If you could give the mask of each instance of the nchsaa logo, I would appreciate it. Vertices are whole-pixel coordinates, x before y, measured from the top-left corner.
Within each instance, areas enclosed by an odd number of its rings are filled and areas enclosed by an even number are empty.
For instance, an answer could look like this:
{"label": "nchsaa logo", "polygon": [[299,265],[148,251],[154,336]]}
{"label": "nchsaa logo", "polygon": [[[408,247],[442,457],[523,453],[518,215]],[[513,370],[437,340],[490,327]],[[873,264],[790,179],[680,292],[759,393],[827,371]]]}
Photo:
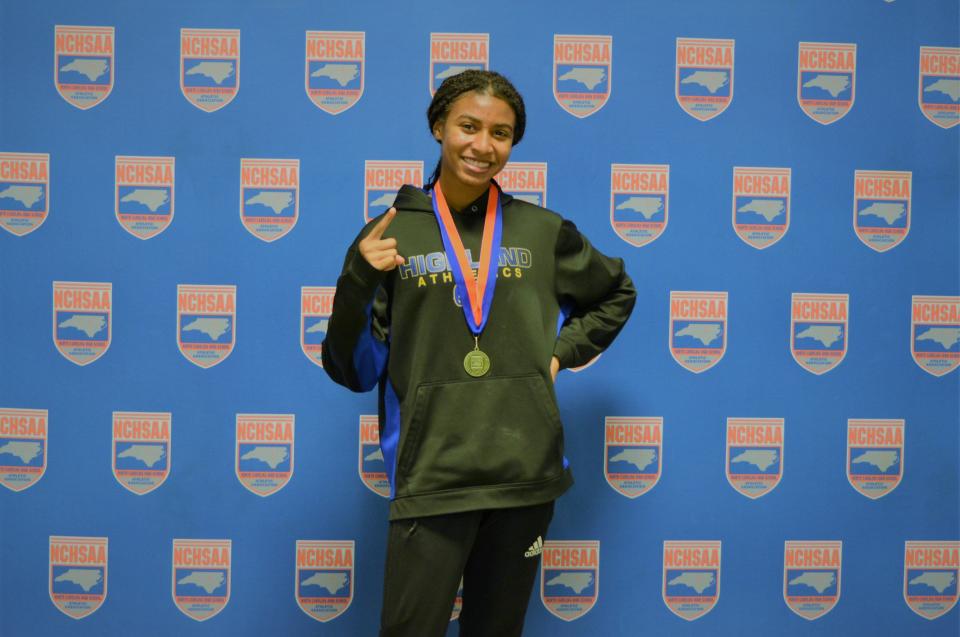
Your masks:
{"label": "nchsaa logo", "polygon": [[235,472],[242,485],[250,491],[260,496],[267,496],[277,492],[289,482],[294,470],[295,444],[295,416],[291,414],[236,414],[236,439]]}
{"label": "nchsaa logo", "polygon": [[390,485],[387,474],[384,456],[380,447],[379,430],[379,420],[377,415],[359,415],[358,470],[362,483],[373,492],[385,498],[390,497]]}
{"label": "nchsaa logo", "polygon": [[179,284],[177,288],[177,338],[179,350],[189,361],[203,368],[209,368],[221,362],[231,354],[236,342],[236,286],[199,285]]}
{"label": "nchsaa logo", "polygon": [[420,187],[423,183],[423,174],[424,170],[422,161],[382,161],[366,160],[364,170],[365,175],[364,184],[364,219],[365,223],[384,213],[392,206],[398,190],[404,183]]}
{"label": "nchsaa logo", "polygon": [[604,468],[606,482],[616,491],[629,498],[635,498],[651,490],[659,481],[662,471],[662,433],[663,421],[662,417],[615,417],[607,416],[605,420]]}
{"label": "nchsaa logo", "polygon": [[566,35],[554,34],[553,89],[555,100],[567,112],[579,118],[584,118],[596,112],[604,106],[610,97],[612,86],[612,35]]}
{"label": "nchsaa logo", "polygon": [[173,539],[172,574],[172,595],[176,607],[187,616],[198,621],[204,621],[218,614],[229,602],[231,591],[231,554],[232,542],[228,539]]}
{"label": "nchsaa logo", "polygon": [[784,564],[783,595],[788,608],[805,619],[813,620],[823,616],[835,607],[840,597],[842,565],[842,541],[785,541]]}
{"label": "nchsaa logo", "polygon": [[688,621],[696,620],[712,610],[718,602],[720,590],[721,554],[721,541],[677,541],[665,540],[663,547],[663,561],[662,598],[671,612]]}
{"label": "nchsaa logo", "polygon": [[726,110],[732,101],[734,85],[734,55],[735,39],[698,39],[677,37],[676,42],[676,61],[675,96],[682,109],[697,120],[706,121],[717,116]]}
{"label": "nchsaa logo", "polygon": [[50,598],[58,610],[75,619],[81,619],[93,613],[101,607],[107,595],[108,567],[108,537],[99,537],[49,536],[50,553],[48,570]]}
{"label": "nchsaa logo", "polygon": [[749,245],[758,249],[764,249],[779,241],[787,232],[790,222],[791,168],[765,168],[733,167],[733,178],[732,223],[737,236]]}
{"label": "nchsaa logo", "polygon": [[312,103],[325,112],[335,115],[343,112],[357,103],[364,93],[365,61],[365,32],[306,31],[305,77],[305,90]]}
{"label": "nchsaa logo", "polygon": [[915,613],[927,619],[933,620],[949,612],[958,602],[958,580],[960,580],[960,541],[905,541],[903,596],[906,603]]}
{"label": "nchsaa logo", "polygon": [[47,465],[48,411],[44,409],[32,409],[0,408],[0,484],[13,491],[21,491],[33,485],[44,475]]}
{"label": "nchsaa logo", "polygon": [[255,159],[241,158],[240,211],[241,220],[245,228],[255,236],[267,242],[271,242],[289,233],[296,224],[299,216],[299,181],[300,164],[298,159]]}
{"label": "nchsaa logo", "polygon": [[302,351],[310,361],[322,368],[322,343],[325,338],[332,309],[335,292],[335,287],[318,287],[302,286],[301,291],[301,305],[300,338]]}
{"label": "nchsaa logo", "polygon": [[115,48],[115,36],[114,27],[69,26],[55,25],[54,81],[58,92],[68,103],[82,110],[92,108],[107,98],[111,92],[114,84]]}
{"label": "nchsaa logo", "polygon": [[49,155],[38,153],[0,153],[0,227],[17,236],[22,236],[36,230],[47,218],[50,208],[49,174],[50,170]]}
{"label": "nchsaa logo", "polygon": [[725,462],[727,480],[734,489],[748,498],[755,499],[772,491],[779,483],[783,474],[784,418],[741,418],[729,417],[727,421]]}
{"label": "nchsaa logo", "polygon": [[848,331],[849,297],[845,294],[821,294],[793,293],[791,299],[791,350],[794,360],[806,370],[819,375],[831,370],[841,363],[846,354],[848,345]]}
{"label": "nchsaa logo", "polygon": [[82,366],[90,363],[101,357],[110,346],[112,335],[112,283],[63,282],[53,281],[53,338],[58,351],[70,361]]}
{"label": "nchsaa logo", "polygon": [[866,171],[856,170],[855,175],[855,190],[853,216],[853,225],[858,238],[869,247],[879,252],[883,252],[900,244],[910,231],[911,212],[912,173],[908,171]]}
{"label": "nchsaa logo", "polygon": [[354,594],[354,558],[355,544],[354,540],[338,541],[296,540],[296,551],[295,597],[298,605],[307,615],[321,622],[327,622],[337,617],[346,611],[352,602]]}
{"label": "nchsaa logo", "polygon": [[851,486],[864,496],[874,499],[884,496],[896,488],[903,479],[905,423],[902,419],[887,420],[869,419],[848,419],[847,438],[846,473]]}
{"label": "nchsaa logo", "polygon": [[670,316],[668,341],[673,358],[683,367],[694,373],[700,373],[714,366],[724,355],[727,345],[727,292],[698,292],[670,291]]}
{"label": "nchsaa logo", "polygon": [[547,207],[547,164],[543,162],[509,162],[497,176],[497,182],[504,191],[517,199],[542,207]]}
{"label": "nchsaa logo", "polygon": [[170,413],[122,412],[113,412],[112,425],[112,468],[114,476],[123,487],[138,495],[149,493],[160,486],[168,477],[171,467],[171,437],[172,419]]}
{"label": "nchsaa logo", "polygon": [[164,231],[171,224],[174,214],[175,157],[149,157],[115,156],[115,215],[122,227],[131,234],[141,239],[149,239]]}
{"label": "nchsaa logo", "polygon": [[236,29],[194,29],[182,28],[180,34],[180,84],[183,95],[193,105],[206,112],[216,111],[230,103],[237,95],[240,85],[240,31]]}
{"label": "nchsaa logo", "polygon": [[586,614],[596,603],[599,591],[599,558],[600,542],[594,540],[572,541],[548,541],[543,542],[541,561],[541,599],[546,609],[555,616],[565,621],[572,621]]}
{"label": "nchsaa logo", "polygon": [[813,120],[824,125],[833,123],[846,115],[852,107],[855,99],[856,69],[856,44],[847,44],[799,42],[798,53],[797,97],[801,109]]}
{"label": "nchsaa logo", "polygon": [[960,363],[960,297],[952,296],[913,296],[911,318],[911,353],[914,361],[925,371],[935,376],[942,376],[956,369]]}
{"label": "nchsaa logo", "polygon": [[467,70],[489,70],[489,34],[439,33],[430,33],[430,44],[429,89],[432,97],[444,80]]}
{"label": "nchsaa logo", "polygon": [[960,122],[960,48],[921,46],[920,51],[918,100],[921,111],[928,120],[945,129],[955,126]]}
{"label": "nchsaa logo", "polygon": [[664,231],[668,223],[669,211],[669,165],[615,164],[611,164],[611,175],[610,221],[615,232],[620,238],[634,246],[641,247],[657,239]]}

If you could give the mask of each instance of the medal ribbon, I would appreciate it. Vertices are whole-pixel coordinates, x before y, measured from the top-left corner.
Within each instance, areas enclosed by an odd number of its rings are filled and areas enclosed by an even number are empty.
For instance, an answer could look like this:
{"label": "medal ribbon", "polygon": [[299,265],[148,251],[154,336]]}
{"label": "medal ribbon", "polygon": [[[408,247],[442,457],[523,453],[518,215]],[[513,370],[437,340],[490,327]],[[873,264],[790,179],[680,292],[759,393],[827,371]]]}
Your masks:
{"label": "medal ribbon", "polygon": [[489,316],[496,280],[496,266],[499,253],[502,234],[502,213],[497,186],[491,181],[489,190],[481,246],[481,252],[478,264],[478,276],[475,277],[465,249],[438,181],[432,189],[432,200],[434,212],[437,219],[448,262],[456,284],[464,294],[460,296],[467,301],[461,304],[470,330],[476,337],[481,333]]}

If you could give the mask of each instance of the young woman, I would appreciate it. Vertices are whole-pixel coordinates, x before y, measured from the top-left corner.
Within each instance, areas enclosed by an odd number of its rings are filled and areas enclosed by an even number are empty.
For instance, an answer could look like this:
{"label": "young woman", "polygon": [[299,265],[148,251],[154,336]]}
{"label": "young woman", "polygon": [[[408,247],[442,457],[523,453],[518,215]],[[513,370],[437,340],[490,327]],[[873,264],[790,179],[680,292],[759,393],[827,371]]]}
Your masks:
{"label": "young woman", "polygon": [[494,180],[523,136],[526,118],[522,98],[509,81],[495,72],[468,71],[445,80],[426,112],[430,129],[442,152],[437,167],[426,189],[403,185],[391,210],[365,227],[347,253],[323,347],[323,366],[333,380],[357,392],[379,387],[380,441],[392,494],[380,635],[428,637],[444,635],[461,576],[464,582],[461,636],[520,636],[554,502],[573,482],[563,451],[563,435],[553,385],[558,369],[585,364],[608,346],[627,320],[636,294],[621,260],[604,256],[560,215],[502,193]]}

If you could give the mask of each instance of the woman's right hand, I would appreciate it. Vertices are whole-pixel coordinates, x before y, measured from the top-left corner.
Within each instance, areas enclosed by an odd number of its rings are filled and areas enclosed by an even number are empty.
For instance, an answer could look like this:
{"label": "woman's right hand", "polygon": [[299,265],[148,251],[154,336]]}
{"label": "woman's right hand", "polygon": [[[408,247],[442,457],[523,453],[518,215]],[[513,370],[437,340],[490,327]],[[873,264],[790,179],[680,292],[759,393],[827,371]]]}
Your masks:
{"label": "woman's right hand", "polygon": [[373,228],[367,236],[359,242],[358,247],[361,255],[371,266],[380,271],[389,271],[405,263],[405,259],[400,255],[397,249],[397,240],[393,238],[381,238],[385,231],[396,216],[396,209],[391,207],[383,217]]}

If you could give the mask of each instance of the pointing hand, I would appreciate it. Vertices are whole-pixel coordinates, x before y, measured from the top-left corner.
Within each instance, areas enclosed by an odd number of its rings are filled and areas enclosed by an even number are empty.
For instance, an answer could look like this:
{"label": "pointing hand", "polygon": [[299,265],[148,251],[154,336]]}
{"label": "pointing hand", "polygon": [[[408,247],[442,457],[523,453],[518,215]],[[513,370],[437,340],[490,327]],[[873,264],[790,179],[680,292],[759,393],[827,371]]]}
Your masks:
{"label": "pointing hand", "polygon": [[393,238],[382,238],[382,236],[397,214],[395,208],[391,207],[383,217],[372,229],[369,233],[358,245],[360,253],[371,266],[380,271],[389,271],[405,263],[405,259],[399,255],[397,248],[397,240]]}

